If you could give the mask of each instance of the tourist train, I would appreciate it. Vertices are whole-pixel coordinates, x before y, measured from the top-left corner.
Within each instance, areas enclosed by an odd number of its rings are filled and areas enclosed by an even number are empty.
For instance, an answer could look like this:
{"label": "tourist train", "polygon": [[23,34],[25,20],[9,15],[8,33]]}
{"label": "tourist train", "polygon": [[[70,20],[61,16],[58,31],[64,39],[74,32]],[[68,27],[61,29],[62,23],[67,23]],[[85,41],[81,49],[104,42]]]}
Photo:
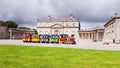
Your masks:
{"label": "tourist train", "polygon": [[55,43],[59,44],[57,43],[66,44],[76,44],[75,40],[74,35],[68,36],[70,35],[64,34],[59,34],[61,35],[55,34],[50,34],[52,35],[45,34],[41,35],[43,34],[37,35],[39,34],[35,34],[25,33],[23,37],[23,42],[28,43],[28,42],[31,43]]}

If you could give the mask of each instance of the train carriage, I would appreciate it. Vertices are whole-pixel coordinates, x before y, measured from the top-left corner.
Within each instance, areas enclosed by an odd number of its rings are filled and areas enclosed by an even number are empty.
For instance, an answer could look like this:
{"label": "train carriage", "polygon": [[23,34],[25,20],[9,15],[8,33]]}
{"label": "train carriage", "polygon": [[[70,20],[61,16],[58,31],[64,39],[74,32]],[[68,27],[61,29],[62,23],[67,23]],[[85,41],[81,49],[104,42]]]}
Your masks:
{"label": "train carriage", "polygon": [[49,43],[50,37],[50,35],[46,34],[42,35],[40,35],[41,41],[41,43]]}
{"label": "train carriage", "polygon": [[59,43],[59,35],[55,34],[52,34],[50,40],[51,43]]}
{"label": "train carriage", "polygon": [[32,37],[32,42],[36,43],[40,43],[40,39],[39,35],[35,34],[33,34]]}
{"label": "train carriage", "polygon": [[71,35],[70,39],[71,43],[72,44],[76,44],[76,42],[74,36],[75,35]]}
{"label": "train carriage", "polygon": [[23,37],[23,42],[36,42],[41,43],[39,42],[44,43],[56,43],[69,44],[76,44],[75,40],[74,35],[68,36],[70,35],[64,34],[59,35],[55,34],[50,35],[46,34],[40,35],[35,34],[25,33]]}
{"label": "train carriage", "polygon": [[61,34],[60,37],[60,43],[64,44],[65,43],[67,34]]}
{"label": "train carriage", "polygon": [[25,33],[23,37],[23,42],[32,42],[32,35],[29,33]]}
{"label": "train carriage", "polygon": [[27,42],[27,34],[26,32],[23,36],[23,42]]}

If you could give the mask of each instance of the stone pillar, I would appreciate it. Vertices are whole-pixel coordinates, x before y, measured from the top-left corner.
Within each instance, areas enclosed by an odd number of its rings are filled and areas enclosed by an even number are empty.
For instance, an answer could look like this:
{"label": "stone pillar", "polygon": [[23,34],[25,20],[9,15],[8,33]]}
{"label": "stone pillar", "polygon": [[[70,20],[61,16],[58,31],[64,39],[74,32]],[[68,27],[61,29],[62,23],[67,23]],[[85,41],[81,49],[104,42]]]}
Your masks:
{"label": "stone pillar", "polygon": [[88,37],[90,40],[90,34],[89,32]]}
{"label": "stone pillar", "polygon": [[86,33],[84,33],[84,37],[86,40]]}
{"label": "stone pillar", "polygon": [[12,34],[13,34],[11,29],[10,32],[10,39],[12,39]]}
{"label": "stone pillar", "polygon": [[99,32],[96,32],[96,40],[99,41]]}
{"label": "stone pillar", "polygon": [[83,38],[83,33],[81,34],[82,36],[82,40]]}
{"label": "stone pillar", "polygon": [[90,34],[90,40],[91,38],[91,32]]}
{"label": "stone pillar", "polygon": [[82,40],[84,37],[83,32],[82,34]]}

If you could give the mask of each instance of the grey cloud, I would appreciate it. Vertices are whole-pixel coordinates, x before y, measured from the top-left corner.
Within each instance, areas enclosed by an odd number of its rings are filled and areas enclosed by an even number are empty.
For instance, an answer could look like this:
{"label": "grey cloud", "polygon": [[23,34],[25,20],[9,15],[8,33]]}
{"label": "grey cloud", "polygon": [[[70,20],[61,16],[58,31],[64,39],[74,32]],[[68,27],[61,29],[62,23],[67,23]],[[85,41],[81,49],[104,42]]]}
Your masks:
{"label": "grey cloud", "polygon": [[69,17],[72,13],[75,17],[76,18],[80,18],[81,24],[83,23],[84,24],[90,24],[94,23],[95,24],[99,24],[103,23],[104,24],[107,20],[107,19],[113,15],[117,12],[118,13],[120,13],[119,11],[120,11],[119,7],[120,1],[118,0],[8,0],[10,1],[6,0],[0,0],[0,20],[13,20],[19,23],[20,26],[25,25],[23,26],[28,26],[35,27],[36,25],[36,21],[39,17],[39,19],[43,19],[44,18],[48,16],[46,15],[51,15],[57,17]]}

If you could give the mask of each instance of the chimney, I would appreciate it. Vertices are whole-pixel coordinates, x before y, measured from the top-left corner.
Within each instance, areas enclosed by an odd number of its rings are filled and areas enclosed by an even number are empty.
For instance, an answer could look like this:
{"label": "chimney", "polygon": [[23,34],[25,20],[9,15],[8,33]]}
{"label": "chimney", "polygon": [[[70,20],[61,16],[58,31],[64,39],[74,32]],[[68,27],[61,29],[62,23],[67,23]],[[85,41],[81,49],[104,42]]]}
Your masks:
{"label": "chimney", "polygon": [[52,18],[51,15],[48,15],[48,19],[51,19]]}
{"label": "chimney", "polygon": [[117,16],[117,13],[115,13],[115,16]]}
{"label": "chimney", "polygon": [[71,14],[70,18],[73,19],[75,17]]}

